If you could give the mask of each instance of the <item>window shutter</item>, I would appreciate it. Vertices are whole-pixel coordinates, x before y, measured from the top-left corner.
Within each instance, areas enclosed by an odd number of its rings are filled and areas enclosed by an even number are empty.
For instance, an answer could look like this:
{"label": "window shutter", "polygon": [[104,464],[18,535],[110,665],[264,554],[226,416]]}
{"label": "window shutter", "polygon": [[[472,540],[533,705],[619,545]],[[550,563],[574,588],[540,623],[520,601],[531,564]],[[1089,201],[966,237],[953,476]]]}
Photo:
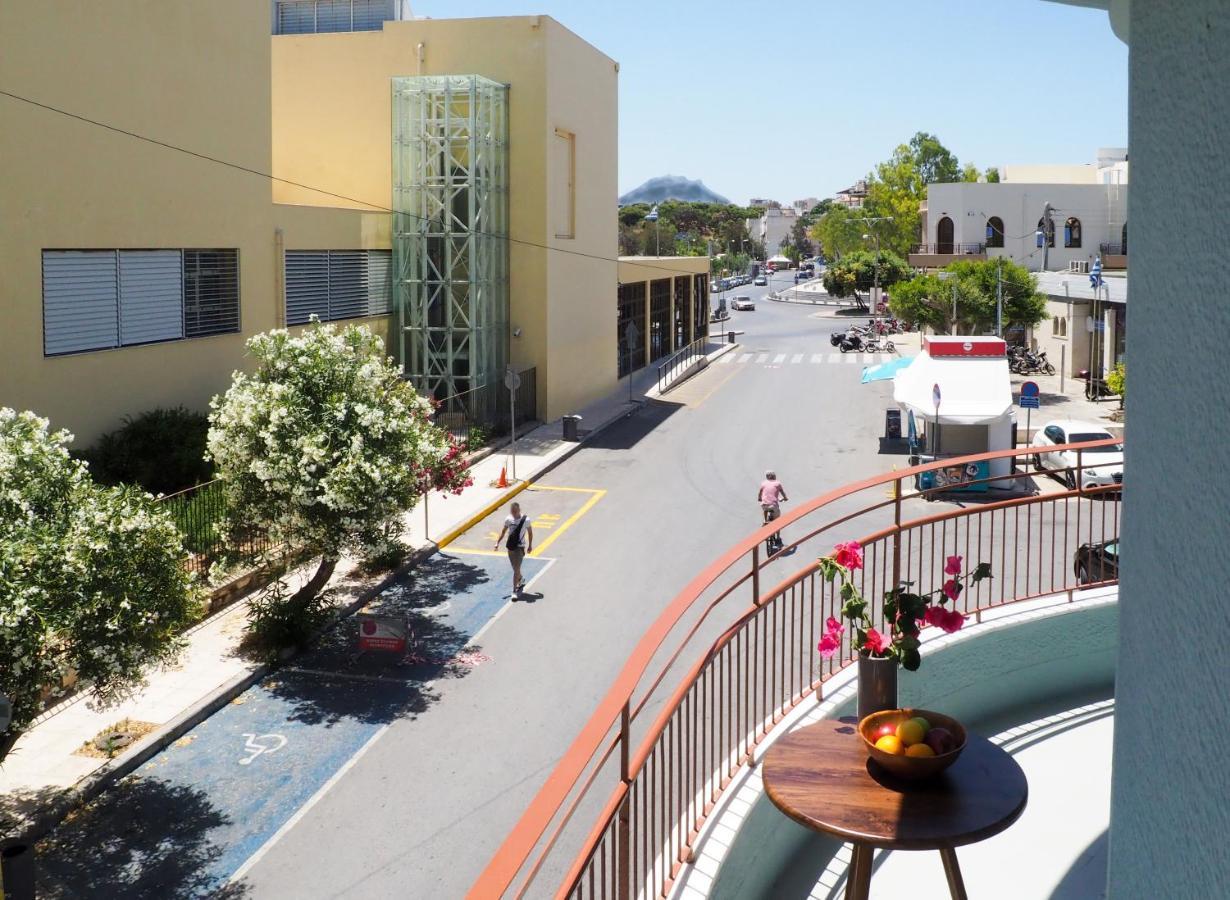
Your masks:
{"label": "window shutter", "polygon": [[279,0],[277,7],[278,34],[292,34],[311,33],[315,31],[315,0]]}
{"label": "window shutter", "polygon": [[234,249],[183,250],[185,337],[195,337],[237,332],[240,324],[239,307],[238,251]]}
{"label": "window shutter", "polygon": [[118,344],[118,289],[115,251],[43,251],[44,354],[48,356],[81,351],[111,348]]}
{"label": "window shutter", "polygon": [[154,251],[119,251],[120,316],[120,344],[127,345],[179,339],[183,337],[183,292],[181,251],[176,250]]}
{"label": "window shutter", "polygon": [[314,313],[322,322],[329,319],[329,263],[327,251],[285,251],[285,264],[286,325],[299,325],[308,323]]}
{"label": "window shutter", "polygon": [[367,304],[367,269],[362,251],[330,251],[329,256],[329,272],[328,293],[329,319],[336,320],[364,316]]}
{"label": "window shutter", "polygon": [[391,265],[392,261],[391,250],[372,250],[367,252],[368,284],[367,315],[380,315],[390,313],[392,309]]}
{"label": "window shutter", "polygon": [[354,0],[353,9],[353,31],[381,30],[385,21],[395,20],[394,0]]}
{"label": "window shutter", "polygon": [[316,29],[317,33],[336,32],[351,32],[351,0],[318,0],[316,7]]}

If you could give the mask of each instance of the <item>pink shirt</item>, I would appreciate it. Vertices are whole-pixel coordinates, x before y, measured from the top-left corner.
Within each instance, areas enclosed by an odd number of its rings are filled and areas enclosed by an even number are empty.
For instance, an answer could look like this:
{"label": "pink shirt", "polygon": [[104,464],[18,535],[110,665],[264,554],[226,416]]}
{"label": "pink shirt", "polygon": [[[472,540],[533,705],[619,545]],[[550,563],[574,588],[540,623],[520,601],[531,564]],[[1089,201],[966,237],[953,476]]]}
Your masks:
{"label": "pink shirt", "polygon": [[765,480],[760,487],[759,494],[760,504],[773,504],[777,503],[785,496],[784,491],[780,482],[775,480]]}

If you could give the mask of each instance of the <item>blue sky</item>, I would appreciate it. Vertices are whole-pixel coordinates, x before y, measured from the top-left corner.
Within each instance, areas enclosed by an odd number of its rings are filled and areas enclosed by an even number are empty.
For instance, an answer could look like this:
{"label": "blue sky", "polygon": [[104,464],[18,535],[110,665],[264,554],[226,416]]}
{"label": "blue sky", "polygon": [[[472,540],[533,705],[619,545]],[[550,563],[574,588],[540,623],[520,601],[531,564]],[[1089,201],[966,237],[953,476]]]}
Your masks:
{"label": "blue sky", "polygon": [[935,133],[961,160],[980,165],[1092,162],[1098,147],[1127,146],[1127,48],[1111,34],[1105,12],[1034,0],[777,0],[763,3],[687,0],[412,0],[415,15],[437,17],[548,14],[620,63],[620,193],[655,175],[672,174],[698,179],[737,203],[759,195],[787,202],[807,196],[825,197],[850,184],[919,130]]}

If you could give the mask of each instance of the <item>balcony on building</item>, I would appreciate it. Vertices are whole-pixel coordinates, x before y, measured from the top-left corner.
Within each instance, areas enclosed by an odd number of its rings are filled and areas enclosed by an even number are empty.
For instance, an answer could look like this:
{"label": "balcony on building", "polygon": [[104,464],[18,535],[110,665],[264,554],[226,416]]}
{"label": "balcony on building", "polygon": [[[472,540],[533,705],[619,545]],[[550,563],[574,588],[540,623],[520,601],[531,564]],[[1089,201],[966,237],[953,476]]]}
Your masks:
{"label": "balcony on building", "polygon": [[1103,269],[1126,269],[1128,264],[1127,243],[1100,243],[1099,248],[1100,256],[1102,261]]}
{"label": "balcony on building", "polygon": [[[848,641],[828,660],[816,651],[828,617],[841,617],[842,592],[821,576],[815,561],[841,541],[857,539],[863,547],[860,591],[874,606],[890,585],[905,582],[921,593],[940,587],[949,555],[991,563],[994,576],[959,595],[967,623],[954,634],[923,628],[920,670],[899,672],[899,705],[942,711],[1007,752],[1026,773],[1030,796],[1021,817],[999,835],[956,849],[969,896],[1071,899],[1103,896],[1106,882],[1118,627],[1117,546],[1122,482],[1095,489],[1086,472],[1115,441],[1075,444],[1072,470],[1041,474],[1026,449],[996,451],[914,466],[818,496],[729,550],[666,606],[628,660],[617,680],[474,887],[474,896],[546,895],[575,898],[845,897],[852,847],[814,833],[781,813],[765,793],[761,763],[781,737],[812,722],[854,716],[857,665]],[[873,896],[949,896],[938,852],[876,851],[871,884]],[[763,541],[780,526],[788,551],[766,559]],[[957,469],[966,474],[943,486]]]}
{"label": "balcony on building", "polygon": [[919,244],[912,247],[908,255],[908,264],[914,268],[927,269],[942,268],[954,262],[962,260],[984,260],[988,257],[986,243],[959,243],[951,241]]}

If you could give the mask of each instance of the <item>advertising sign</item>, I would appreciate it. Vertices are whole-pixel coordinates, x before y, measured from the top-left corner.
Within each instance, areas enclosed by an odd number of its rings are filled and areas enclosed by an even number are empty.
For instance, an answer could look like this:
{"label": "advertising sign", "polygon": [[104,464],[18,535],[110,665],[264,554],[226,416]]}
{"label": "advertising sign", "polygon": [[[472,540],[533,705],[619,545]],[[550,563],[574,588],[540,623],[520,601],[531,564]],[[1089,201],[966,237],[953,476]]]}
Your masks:
{"label": "advertising sign", "polygon": [[360,651],[380,651],[406,653],[408,648],[409,630],[406,620],[402,617],[360,613],[357,617],[359,628],[358,646]]}

